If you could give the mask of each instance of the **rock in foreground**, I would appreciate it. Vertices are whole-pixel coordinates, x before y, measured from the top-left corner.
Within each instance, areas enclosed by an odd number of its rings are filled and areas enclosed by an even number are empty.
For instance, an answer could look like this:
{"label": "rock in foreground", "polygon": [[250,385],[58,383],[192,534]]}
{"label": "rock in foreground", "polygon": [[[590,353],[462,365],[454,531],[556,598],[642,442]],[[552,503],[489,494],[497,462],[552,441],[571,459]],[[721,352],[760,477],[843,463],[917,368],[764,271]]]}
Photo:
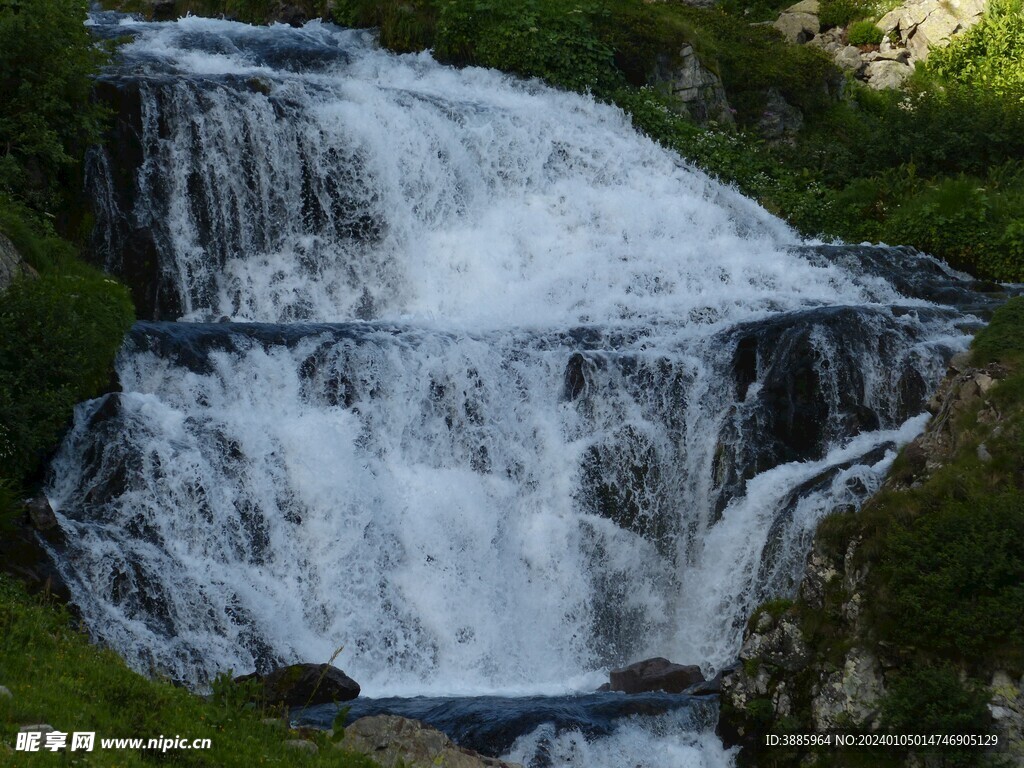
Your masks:
{"label": "rock in foreground", "polygon": [[341,670],[328,664],[296,664],[274,670],[265,676],[254,674],[246,675],[235,679],[239,683],[255,680],[261,681],[263,688],[263,697],[268,704],[282,704],[288,707],[299,707],[352,700],[360,694],[360,686]]}
{"label": "rock in foreground", "polygon": [[366,754],[383,768],[433,768],[440,765],[446,768],[522,768],[520,766],[484,756],[456,745],[446,735],[415,720],[389,715],[379,715],[359,719],[345,729],[345,737],[338,742],[339,746],[349,751]]}

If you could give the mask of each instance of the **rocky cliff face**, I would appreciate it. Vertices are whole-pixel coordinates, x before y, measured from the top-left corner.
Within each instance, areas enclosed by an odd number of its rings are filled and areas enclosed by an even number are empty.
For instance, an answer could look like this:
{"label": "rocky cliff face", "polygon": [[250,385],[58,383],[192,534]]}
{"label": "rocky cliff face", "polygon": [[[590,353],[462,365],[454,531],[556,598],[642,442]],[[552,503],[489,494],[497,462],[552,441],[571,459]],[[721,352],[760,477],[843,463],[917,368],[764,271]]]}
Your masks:
{"label": "rocky cliff face", "polygon": [[24,275],[32,276],[36,274],[34,270],[22,260],[21,256],[7,237],[0,231],[0,292],[4,291],[17,277]]}
{"label": "rocky cliff face", "polygon": [[[881,729],[881,705],[891,680],[905,662],[904,650],[875,640],[865,609],[876,596],[867,589],[872,559],[863,555],[864,536],[855,536],[840,547],[819,533],[809,557],[796,601],[779,601],[762,606],[750,620],[736,667],[724,676],[720,730],[725,741],[744,746],[739,764],[758,765],[766,733],[872,733]],[[966,447],[974,448],[981,463],[992,460],[984,441],[977,442],[977,431],[969,439],[958,428],[964,414],[972,414],[982,436],[1000,432],[1004,415],[990,393],[1007,372],[1002,366],[970,367],[964,355],[955,359],[944,383],[928,405],[933,417],[926,431],[904,449],[902,459],[882,490],[911,489],[925,482]],[[1005,670],[994,670],[988,688],[991,729],[1008,748],[1008,765],[1024,766],[1024,680]],[[793,765],[802,757],[794,753]]]}

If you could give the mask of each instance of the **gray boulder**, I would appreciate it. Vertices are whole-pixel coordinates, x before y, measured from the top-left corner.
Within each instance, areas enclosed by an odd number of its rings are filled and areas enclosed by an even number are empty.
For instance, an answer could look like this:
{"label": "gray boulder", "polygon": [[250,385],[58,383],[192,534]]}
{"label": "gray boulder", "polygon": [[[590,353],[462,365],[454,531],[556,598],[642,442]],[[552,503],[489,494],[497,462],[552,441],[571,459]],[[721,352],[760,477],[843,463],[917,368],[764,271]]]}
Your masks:
{"label": "gray boulder", "polygon": [[0,231],[0,292],[4,291],[15,279],[21,276],[36,276],[35,272],[29,265],[25,264],[12,242]]}
{"label": "gray boulder", "polygon": [[931,49],[948,45],[952,37],[977,23],[985,11],[987,0],[909,0],[882,17],[877,24],[886,36],[897,41],[897,46],[906,48],[914,61],[926,59]]}
{"label": "gray boulder", "polygon": [[897,88],[912,74],[913,68],[902,62],[883,59],[877,59],[868,64],[863,72],[869,87],[878,90]]}
{"label": "gray boulder", "polygon": [[766,100],[764,110],[758,121],[758,127],[762,135],[768,139],[776,139],[797,134],[803,125],[803,114],[798,108],[788,103],[777,88],[770,88],[766,93]]}
{"label": "gray boulder", "polygon": [[803,0],[784,10],[773,24],[774,28],[778,30],[788,42],[795,44],[804,44],[813,39],[820,32],[821,27],[818,15],[819,7],[818,0]]}
{"label": "gray boulder", "polygon": [[651,80],[655,87],[667,90],[680,104],[695,122],[702,123],[710,121],[731,125],[734,121],[722,82],[718,75],[703,65],[692,46],[685,43],[674,60],[661,56]]}

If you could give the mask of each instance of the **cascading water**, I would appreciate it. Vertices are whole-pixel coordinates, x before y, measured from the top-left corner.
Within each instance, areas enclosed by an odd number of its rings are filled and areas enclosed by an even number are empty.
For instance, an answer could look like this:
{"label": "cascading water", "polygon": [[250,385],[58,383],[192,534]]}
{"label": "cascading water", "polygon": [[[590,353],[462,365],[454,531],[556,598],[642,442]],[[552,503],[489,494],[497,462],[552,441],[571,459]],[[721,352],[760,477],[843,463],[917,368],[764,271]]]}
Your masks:
{"label": "cascading water", "polygon": [[[135,325],[118,362],[122,392],[82,405],[54,466],[49,495],[68,538],[57,558],[90,630],[133,663],[201,687],[216,673],[341,654],[339,662],[372,695],[564,694],[594,688],[605,668],[655,654],[716,670],[735,658],[745,618],[758,600],[793,591],[817,520],[831,510],[856,505],[878,485],[898,446],[923,427],[922,407],[951,353],[965,345],[960,311],[924,300],[977,298],[934,261],[903,250],[804,246],[780,221],[637,134],[615,108],[488,71],[447,69],[425,55],[397,57],[376,49],[370,36],[315,23],[296,29],[193,19],[154,25],[99,13],[91,23],[101,36],[135,35],[98,87],[121,110],[116,141],[92,157],[89,185],[97,205],[97,251],[129,281],[150,321]],[[529,762],[541,743],[555,765],[675,765],[725,762],[695,711],[629,720],[600,738],[548,724],[500,747]],[[894,262],[914,278],[888,281],[879,265]]]}

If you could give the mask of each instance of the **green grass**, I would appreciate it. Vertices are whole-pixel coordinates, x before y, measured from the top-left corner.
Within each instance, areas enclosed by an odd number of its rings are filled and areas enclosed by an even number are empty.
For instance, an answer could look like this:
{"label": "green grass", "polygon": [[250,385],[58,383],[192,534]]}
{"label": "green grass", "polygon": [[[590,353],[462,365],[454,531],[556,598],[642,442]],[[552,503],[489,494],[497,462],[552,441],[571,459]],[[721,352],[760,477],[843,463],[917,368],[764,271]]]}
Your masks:
{"label": "green grass", "polygon": [[[243,697],[223,694],[209,701],[165,682],[147,679],[129,670],[114,652],[96,647],[74,627],[64,609],[29,598],[19,585],[0,575],[0,683],[12,692],[13,698],[0,697],[0,742],[13,747],[19,726],[44,722],[63,732],[96,731],[98,748],[91,753],[8,755],[0,745],[0,764],[123,766],[171,765],[182,766],[238,766],[281,765],[337,766],[341,768],[372,768],[372,760],[337,750],[324,733],[295,733],[280,725],[263,724],[266,714],[244,703]],[[99,749],[98,738],[157,738],[161,736],[211,740],[211,750],[155,752]],[[286,739],[309,738],[321,748],[318,756],[306,756],[284,745]]]}

